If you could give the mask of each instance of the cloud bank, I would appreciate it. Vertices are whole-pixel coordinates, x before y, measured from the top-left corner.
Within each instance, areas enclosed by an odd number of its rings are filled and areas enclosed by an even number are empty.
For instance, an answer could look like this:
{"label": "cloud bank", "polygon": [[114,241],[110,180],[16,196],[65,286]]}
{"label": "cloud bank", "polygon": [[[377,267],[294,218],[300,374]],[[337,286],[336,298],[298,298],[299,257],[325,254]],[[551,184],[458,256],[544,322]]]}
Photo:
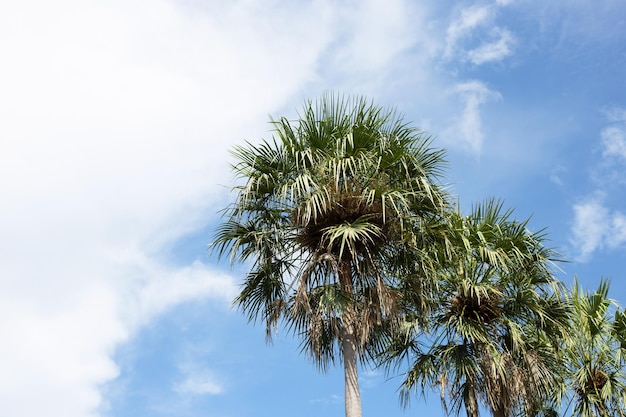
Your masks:
{"label": "cloud bank", "polygon": [[[209,298],[223,304],[231,300],[236,287],[231,276],[217,271],[203,259],[205,247],[197,248],[197,261],[180,266],[170,252],[176,241],[206,225],[228,198],[224,185],[231,180],[227,162],[227,150],[233,143],[268,132],[267,115],[290,105],[306,88],[326,89],[321,63],[333,62],[339,74],[347,74],[356,64],[367,77],[382,70],[417,40],[408,36],[411,21],[404,2],[394,1],[383,8],[375,1],[356,9],[348,5],[337,8],[331,1],[287,5],[283,2],[197,2],[156,0],[148,5],[138,0],[98,3],[63,0],[59,2],[14,2],[0,7],[0,53],[4,60],[0,72],[0,143],[0,190],[4,196],[0,211],[0,309],[0,358],[0,414],[15,417],[41,415],[56,417],[98,415],[102,402],[100,387],[120,373],[112,354],[140,328],[174,305],[195,298]],[[190,374],[176,388],[188,394],[218,394],[223,388],[211,374]]]}
{"label": "cloud bank", "polygon": [[[0,267],[2,284],[0,330],[3,342],[0,347],[0,415],[95,416],[102,401],[99,386],[119,374],[111,355],[119,344],[125,342],[134,331],[174,304],[197,297],[211,297],[220,302],[229,303],[235,287],[232,279],[202,262],[205,248],[198,248],[198,262],[180,267],[167,257],[170,245],[215,215],[215,204],[226,197],[217,184],[229,182],[224,149],[250,132],[251,127],[264,126],[266,115],[310,78],[317,54],[325,47],[325,40],[306,36],[305,14],[314,14],[316,10],[304,10],[290,21],[279,9],[265,11],[265,19],[258,20],[258,10],[237,7],[193,14],[171,2],[117,2],[95,4],[79,2],[12,4],[0,13],[2,68],[0,72],[2,124],[0,128],[0,188],[4,197],[0,213]],[[274,64],[285,54],[293,57],[279,66]],[[301,33],[297,41],[285,34]]]}

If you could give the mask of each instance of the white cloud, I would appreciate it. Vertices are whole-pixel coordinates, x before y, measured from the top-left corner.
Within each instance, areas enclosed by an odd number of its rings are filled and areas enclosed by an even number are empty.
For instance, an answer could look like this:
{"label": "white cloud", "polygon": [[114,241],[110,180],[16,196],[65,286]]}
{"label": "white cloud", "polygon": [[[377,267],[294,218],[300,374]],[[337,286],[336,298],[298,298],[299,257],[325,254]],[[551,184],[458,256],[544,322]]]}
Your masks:
{"label": "white cloud", "polygon": [[475,80],[457,84],[448,92],[459,97],[463,103],[463,110],[458,122],[447,132],[447,136],[453,137],[457,141],[459,140],[474,153],[480,153],[483,144],[484,136],[480,111],[480,107],[487,102],[500,99],[501,97],[500,93],[491,90],[483,83]]}
{"label": "white cloud", "polygon": [[625,122],[626,124],[626,109],[624,108],[617,107],[613,107],[606,110],[605,113],[607,117],[610,122]]}
{"label": "white cloud", "polygon": [[495,28],[493,31],[493,37],[498,39],[492,42],[483,44],[475,49],[468,51],[467,55],[470,62],[476,65],[480,65],[489,62],[499,61],[512,54],[512,48],[515,41],[513,35],[506,29]]}
{"label": "white cloud", "polygon": [[[339,13],[334,17],[339,31],[338,35],[341,40],[334,52],[336,56],[336,61],[342,69],[357,73],[362,72],[379,71],[395,55],[412,45],[416,40],[410,32],[411,25],[409,9],[407,3],[401,0],[391,0],[384,2],[373,0],[366,0],[343,7],[337,5]],[[367,29],[355,31],[352,29],[367,23]]]}
{"label": "white cloud", "polygon": [[[100,404],[100,395],[93,387],[118,375],[117,365],[109,358],[116,344],[126,340],[127,332],[122,323],[116,319],[115,304],[115,294],[102,288],[83,289],[75,300],[65,300],[68,304],[64,311],[51,312],[23,300],[11,299],[14,294],[3,279],[2,316],[0,323],[0,331],[3,341],[0,345],[0,355],[4,358],[0,362],[0,409],[3,415],[21,416],[36,415],[85,415],[85,411],[94,409]],[[53,272],[40,279],[58,279]],[[64,298],[62,293],[54,292],[48,296]]]}
{"label": "white cloud", "polygon": [[[318,36],[326,37],[331,36],[329,47],[324,51],[318,64],[318,75],[324,89],[341,85],[342,90],[349,93],[364,94],[376,98],[387,95],[393,87],[401,89],[406,88],[406,82],[418,82],[427,77],[430,64],[434,58],[439,56],[441,49],[441,37],[434,23],[432,7],[428,2],[418,3],[402,0],[391,0],[384,2],[377,0],[366,0],[357,2],[317,2],[328,7],[328,24],[315,29]],[[404,71],[402,82],[392,75]]]}
{"label": "white cloud", "polygon": [[602,143],[604,147],[603,156],[614,156],[626,160],[626,109],[615,108],[607,112],[607,117],[613,124],[603,129],[601,133]]}
{"label": "white cloud", "polygon": [[184,372],[184,379],[175,385],[174,390],[178,393],[184,395],[216,395],[224,393],[224,388],[217,377],[210,371],[205,369],[186,369]]}
{"label": "white cloud", "polygon": [[446,44],[444,52],[444,58],[450,58],[455,54],[458,42],[472,33],[476,28],[485,24],[492,19],[494,9],[490,6],[473,6],[461,9],[460,14],[457,18],[452,21],[448,27],[446,37]]}
{"label": "white cloud", "polygon": [[572,245],[577,249],[579,259],[583,261],[588,259],[590,255],[602,246],[604,238],[609,230],[608,211],[600,202],[591,200],[574,205],[574,224],[571,230],[573,236],[571,240]]}
{"label": "white cloud", "polygon": [[[267,134],[267,114],[281,108],[307,87],[323,84],[317,66],[338,37],[353,32],[350,49],[342,49],[347,63],[364,62],[369,71],[385,72],[397,55],[415,41],[402,39],[411,23],[401,1],[388,9],[375,2],[358,9],[360,18],[346,21],[340,30],[332,2],[299,3],[269,2],[192,2],[120,0],[99,3],[62,0],[58,2],[9,2],[0,6],[0,92],[0,143],[0,190],[4,198],[0,210],[0,284],[0,337],[0,416],[94,416],[102,400],[99,387],[117,375],[117,365],[112,359],[115,348],[129,339],[135,331],[173,305],[196,297],[211,297],[218,302],[229,302],[235,289],[231,278],[198,261],[181,267],[170,259],[169,249],[176,240],[212,221],[227,197],[221,185],[230,182],[226,151],[233,143]],[[221,385],[207,378],[191,379],[182,389],[216,392]],[[206,247],[198,247],[198,257],[202,257]],[[386,12],[385,24],[376,18]],[[370,45],[377,54],[367,54]]]}
{"label": "white cloud", "polygon": [[494,4],[484,5],[477,5],[461,8],[457,16],[449,25],[447,29],[445,47],[442,57],[447,60],[457,59],[463,62],[470,62],[475,65],[481,65],[487,63],[500,61],[512,54],[515,43],[515,37],[508,29],[493,25],[499,8],[507,5],[511,2],[507,0],[498,0]]}
{"label": "white cloud", "polygon": [[593,168],[591,176],[592,180],[603,190],[616,190],[611,192],[624,193],[618,188],[626,183],[626,179],[624,175],[624,170],[626,167],[626,109],[616,107],[604,111],[608,121],[608,125],[600,131],[600,140],[602,152],[602,159]]}
{"label": "white cloud", "polygon": [[608,246],[613,249],[617,248],[626,243],[626,214],[619,212],[614,212],[611,221],[611,228],[612,232],[608,239]]}
{"label": "white cloud", "polygon": [[604,149],[603,151],[603,155],[609,157],[617,157],[626,160],[626,126],[613,125],[602,130],[601,136]]}
{"label": "white cloud", "polygon": [[578,204],[574,204],[574,222],[571,232],[572,237],[570,241],[578,255],[579,260],[586,261],[597,251],[608,250],[614,250],[626,244],[626,215],[619,209],[612,209],[605,204],[605,199],[615,193],[619,196],[622,191],[620,186],[623,181],[623,170],[620,163],[626,160],[626,109],[615,107],[604,111],[607,118],[612,124],[602,130],[600,135],[603,148],[602,154],[603,159],[595,168],[592,178],[599,186],[599,191]]}
{"label": "white cloud", "polygon": [[622,213],[618,211],[612,211],[604,205],[604,198],[602,194],[596,194],[586,200],[573,206],[574,214],[574,224],[572,225],[570,242],[576,251],[578,260],[582,262],[589,260],[593,253],[605,249],[615,249],[626,243],[626,216]]}
{"label": "white cloud", "polygon": [[177,356],[177,372],[170,376],[168,381],[163,381],[171,391],[169,393],[165,390],[153,401],[157,409],[166,415],[175,414],[180,414],[182,409],[188,408],[198,397],[209,396],[215,396],[229,393],[229,389],[232,382],[231,373],[218,370],[220,363],[211,360],[215,352],[210,345],[214,342],[209,339],[200,345],[184,339],[175,352],[169,352]]}
{"label": "white cloud", "polygon": [[136,253],[134,260],[126,259],[129,265],[133,265],[133,270],[128,272],[134,283],[129,291],[123,293],[123,303],[120,309],[120,313],[130,330],[134,330],[143,325],[177,304],[186,301],[210,297],[229,302],[236,296],[236,285],[232,277],[226,274],[216,271],[202,262],[196,261],[190,265],[181,267],[173,267],[156,262],[142,254]]}
{"label": "white cloud", "polygon": [[[310,42],[307,50],[273,44],[253,23],[259,16],[247,15],[225,21],[241,29],[233,39],[206,18],[185,16],[168,2],[152,2],[148,12],[139,3],[108,3],[97,7],[79,2],[54,5],[44,2],[37,7],[13,5],[9,13],[0,13],[3,33],[0,50],[5,62],[0,70],[0,108],[2,112],[0,167],[0,185],[4,202],[0,208],[0,267],[2,284],[0,330],[3,342],[0,346],[0,415],[92,416],[101,401],[99,386],[117,375],[117,366],[111,359],[116,346],[125,341],[135,326],[144,323],[168,306],[193,297],[210,296],[227,303],[233,283],[200,263],[180,268],[163,261],[168,244],[204,222],[215,213],[211,206],[220,199],[217,182],[226,182],[224,155],[228,143],[246,134],[251,124],[263,125],[267,113],[308,78],[315,54],[325,46]],[[283,52],[292,56],[277,72],[273,64]],[[297,16],[290,25],[276,25],[286,31],[299,24]]]}

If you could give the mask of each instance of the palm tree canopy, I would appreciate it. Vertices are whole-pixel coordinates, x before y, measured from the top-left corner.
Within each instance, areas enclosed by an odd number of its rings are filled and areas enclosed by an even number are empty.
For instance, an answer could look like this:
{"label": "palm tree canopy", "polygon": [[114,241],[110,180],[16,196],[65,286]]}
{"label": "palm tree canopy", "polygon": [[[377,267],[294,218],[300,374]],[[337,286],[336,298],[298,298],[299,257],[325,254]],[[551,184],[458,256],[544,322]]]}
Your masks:
{"label": "palm tree canopy", "polygon": [[609,417],[626,415],[626,315],[619,307],[611,318],[610,309],[616,306],[615,302],[608,298],[609,286],[608,281],[602,280],[597,290],[592,293],[584,293],[576,280],[568,299],[571,309],[571,323],[572,335],[567,344],[567,371],[564,376],[569,389],[569,401],[573,403],[571,416],[589,417],[594,416]]}
{"label": "palm tree canopy", "polygon": [[335,343],[348,314],[355,325],[359,353],[368,348],[376,328],[385,325],[398,309],[399,287],[410,285],[427,290],[438,260],[424,256],[434,240],[441,234],[447,197],[437,182],[444,164],[443,152],[430,147],[430,138],[407,124],[395,111],[385,110],[360,97],[346,98],[328,94],[318,101],[306,103],[298,121],[272,120],[275,136],[258,144],[251,143],[235,148],[233,169],[242,183],[235,187],[236,201],[224,211],[226,219],[217,230],[213,246],[220,256],[228,254],[233,262],[250,262],[250,269],[235,303],[253,320],[265,322],[268,336],[281,319],[303,339],[303,348],[323,367],[336,358]]}
{"label": "palm tree canopy", "polygon": [[535,399],[545,397],[556,383],[550,371],[557,361],[555,348],[566,324],[566,310],[558,290],[559,285],[551,273],[551,263],[558,260],[556,253],[543,245],[545,238],[543,232],[530,232],[527,227],[528,221],[519,222],[512,219],[512,210],[503,210],[501,201],[491,200],[475,207],[468,217],[452,212],[449,219],[452,232],[450,240],[455,252],[450,262],[440,272],[440,285],[437,301],[439,307],[433,310],[428,327],[410,327],[404,338],[391,344],[383,357],[387,364],[400,366],[408,361],[409,369],[401,387],[401,397],[406,403],[413,391],[421,387],[422,393],[439,384],[444,407],[458,413],[463,406],[469,416],[477,416],[480,401],[497,415],[511,415],[515,411],[532,413]]}

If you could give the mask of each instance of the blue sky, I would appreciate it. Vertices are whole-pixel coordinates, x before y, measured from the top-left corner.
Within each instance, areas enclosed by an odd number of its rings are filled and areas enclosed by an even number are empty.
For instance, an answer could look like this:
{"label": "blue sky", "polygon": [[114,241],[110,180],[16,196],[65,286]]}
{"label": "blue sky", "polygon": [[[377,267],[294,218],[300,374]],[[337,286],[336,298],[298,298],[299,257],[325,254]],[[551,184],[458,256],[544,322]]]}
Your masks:
{"label": "blue sky", "polygon": [[[523,219],[532,215],[531,229],[548,228],[551,243],[569,259],[557,276],[569,286],[577,275],[585,288],[594,288],[603,276],[611,279],[611,297],[626,305],[626,210],[626,6],[621,0],[544,2],[535,0],[451,1],[368,0],[364,1],[209,1],[191,0],[27,1],[0,4],[0,301],[0,415],[67,417],[187,416],[191,417],[306,416],[343,415],[343,374],[334,369],[323,375],[299,352],[297,340],[279,328],[272,346],[265,345],[263,326],[253,326],[229,306],[245,271],[209,257],[206,250],[221,209],[232,199],[228,149],[245,141],[270,137],[269,115],[294,117],[304,101],[329,90],[372,97],[378,104],[395,107],[447,149],[449,164],[446,181],[465,209],[488,197],[500,197]],[[415,398],[407,412],[400,407],[395,390],[399,381],[376,370],[362,369],[361,380],[365,416],[442,415],[437,393]]]}

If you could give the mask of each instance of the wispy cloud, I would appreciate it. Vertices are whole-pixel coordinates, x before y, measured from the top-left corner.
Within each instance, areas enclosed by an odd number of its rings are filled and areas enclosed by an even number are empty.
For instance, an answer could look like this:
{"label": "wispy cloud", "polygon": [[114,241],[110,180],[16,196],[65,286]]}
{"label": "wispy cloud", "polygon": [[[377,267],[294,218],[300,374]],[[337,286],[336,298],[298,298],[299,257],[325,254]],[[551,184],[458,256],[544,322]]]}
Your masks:
{"label": "wispy cloud", "polygon": [[626,110],[625,108],[617,107],[612,107],[610,108],[605,110],[604,112],[607,118],[610,122],[622,122],[626,123]]}
{"label": "wispy cloud", "polygon": [[613,123],[601,131],[601,136],[603,147],[603,155],[606,157],[614,157],[626,161],[626,109],[617,107],[606,111],[605,113],[608,120]]}
{"label": "wispy cloud", "polygon": [[567,173],[567,168],[562,165],[557,165],[555,166],[554,166],[550,173],[550,181],[559,186],[562,186],[564,183],[561,175]]}
{"label": "wispy cloud", "polygon": [[461,9],[458,17],[453,20],[447,28],[446,39],[446,43],[444,53],[444,58],[451,58],[456,52],[457,46],[460,40],[470,35],[474,29],[488,22],[493,17],[493,8],[490,6],[473,6]]}
{"label": "wispy cloud", "polygon": [[333,404],[339,404],[342,402],[342,398],[339,395],[335,394],[331,394],[330,396],[326,397],[313,399],[308,401],[311,404],[319,405],[323,405],[327,406]]}
{"label": "wispy cloud", "polygon": [[613,231],[609,239],[608,244],[610,248],[616,248],[622,246],[626,241],[626,215],[621,212],[614,212],[611,220],[611,224]]}
{"label": "wispy cloud", "polygon": [[484,139],[480,109],[482,105],[490,101],[502,99],[500,93],[491,90],[483,83],[476,80],[466,82],[457,84],[448,93],[459,97],[463,104],[463,109],[458,122],[449,130],[448,135],[454,137],[459,140],[474,153],[480,153]]}
{"label": "wispy cloud", "polygon": [[609,125],[600,131],[600,137],[602,149],[602,157],[591,169],[591,178],[596,185],[597,189],[592,195],[573,205],[574,219],[571,231],[570,243],[574,247],[580,261],[588,261],[594,253],[605,250],[614,250],[623,246],[626,242],[626,216],[623,211],[623,206],[614,207],[614,203],[624,203],[622,198],[613,199],[615,195],[623,195],[624,173],[626,158],[626,109],[614,107],[604,111]]}
{"label": "wispy cloud", "polygon": [[494,62],[499,61],[512,54],[512,47],[514,46],[515,40],[512,34],[507,29],[496,28],[492,30],[491,36],[496,40],[483,44],[478,47],[467,52],[468,60],[477,66],[488,62]]}
{"label": "wispy cloud", "polygon": [[493,4],[464,7],[459,10],[456,16],[447,27],[445,47],[442,57],[446,60],[458,60],[462,62],[470,62],[475,65],[482,65],[487,63],[500,61],[512,54],[515,43],[515,37],[508,29],[494,24],[498,13],[498,9],[509,4],[509,1],[497,1]]}
{"label": "wispy cloud", "polygon": [[218,271],[202,262],[197,260],[188,266],[174,267],[158,263],[140,254],[135,254],[139,259],[134,259],[134,280],[133,291],[127,294],[120,309],[130,330],[134,330],[149,322],[172,307],[182,302],[206,298],[212,298],[229,302],[235,298],[237,287],[232,276]]}
{"label": "wispy cloud", "polygon": [[384,373],[379,370],[375,369],[369,369],[365,368],[361,375],[361,380],[364,388],[372,389],[380,385],[385,380]]}
{"label": "wispy cloud", "polygon": [[[409,13],[407,3],[401,0],[390,0],[383,3],[377,1],[367,0],[344,7],[336,4],[338,14],[335,14],[337,35],[341,41],[333,52],[340,67],[334,70],[343,69],[358,73],[378,70],[388,62],[393,57],[410,46],[417,40],[409,31],[412,26],[409,22],[411,17]],[[364,30],[351,30],[358,25],[364,25]]]}
{"label": "wispy cloud", "polygon": [[574,220],[571,230],[572,237],[569,241],[575,250],[578,260],[582,262],[589,260],[592,255],[599,250],[608,249],[615,249],[622,246],[626,241],[626,216],[621,211],[611,210],[605,206],[603,193],[597,193],[585,200],[578,203],[573,206],[574,216]]}
{"label": "wispy cloud", "polygon": [[593,252],[602,247],[610,225],[608,209],[602,205],[602,203],[596,199],[591,199],[574,205],[574,223],[571,228],[573,236],[570,242],[576,248],[578,258],[581,262],[587,260]]}
{"label": "wispy cloud", "polygon": [[193,369],[185,369],[183,379],[174,386],[174,390],[181,395],[190,395],[194,396],[201,395],[216,395],[224,393],[224,387],[217,377],[210,370],[202,369]]}
{"label": "wispy cloud", "polygon": [[604,148],[603,155],[609,157],[618,157],[626,160],[626,128],[621,126],[612,126],[604,129],[601,133]]}

